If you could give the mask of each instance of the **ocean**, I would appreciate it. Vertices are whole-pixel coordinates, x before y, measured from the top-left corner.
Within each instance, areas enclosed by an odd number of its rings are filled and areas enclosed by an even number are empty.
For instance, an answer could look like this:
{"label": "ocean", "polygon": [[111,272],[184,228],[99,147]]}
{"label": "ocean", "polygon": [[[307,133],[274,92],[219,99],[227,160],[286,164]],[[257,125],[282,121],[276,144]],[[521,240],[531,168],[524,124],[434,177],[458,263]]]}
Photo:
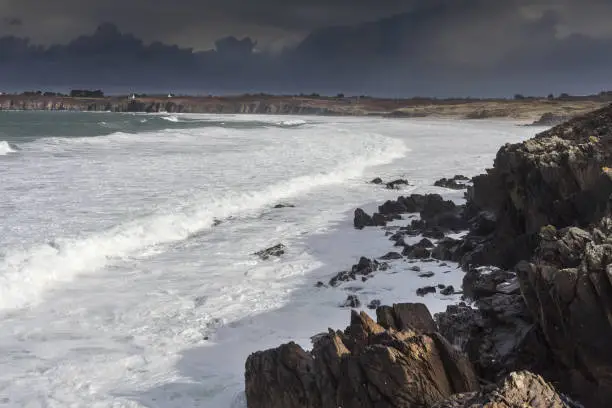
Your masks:
{"label": "ocean", "polygon": [[[437,192],[460,203],[464,193],[431,186],[436,179],[461,174],[473,177],[492,165],[497,149],[504,143],[525,140],[543,128],[523,127],[509,121],[490,121],[230,115],[168,115],[55,112],[0,112],[0,407],[212,407],[244,407],[244,362],[250,353],[292,341],[309,348],[311,335],[348,324],[349,310],[340,306],[350,293],[357,293],[364,306],[376,298],[384,303],[420,301],[437,313],[459,297],[435,294],[417,298],[414,289],[429,284],[451,284],[459,289],[463,273],[455,266],[421,265],[437,274],[428,280],[417,277],[402,260],[367,282],[350,282],[333,289],[314,286],[356,263],[360,256],[378,257],[394,249],[382,229],[355,230],[351,224],[355,207],[371,212],[385,200],[408,194]],[[405,177],[411,185],[395,191],[368,182],[376,176],[388,181]],[[279,258],[263,260],[252,254],[282,242],[287,252]]]}

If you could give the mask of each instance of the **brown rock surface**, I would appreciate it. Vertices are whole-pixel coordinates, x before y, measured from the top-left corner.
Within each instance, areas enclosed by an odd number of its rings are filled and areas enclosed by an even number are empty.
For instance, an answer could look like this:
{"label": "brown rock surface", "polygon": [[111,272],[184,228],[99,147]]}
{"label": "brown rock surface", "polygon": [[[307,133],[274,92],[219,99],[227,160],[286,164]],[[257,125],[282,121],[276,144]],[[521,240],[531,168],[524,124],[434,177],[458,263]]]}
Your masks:
{"label": "brown rock surface", "polygon": [[[330,331],[317,339],[311,352],[306,352],[292,342],[274,349],[252,354],[246,362],[246,395],[249,408],[358,408],[388,408],[430,407],[456,393],[478,391],[479,385],[470,362],[437,333],[426,334],[407,328],[401,331],[387,329],[375,322],[366,314],[353,311],[350,326],[343,332]],[[426,331],[435,328],[431,316],[426,316],[424,306],[406,305],[396,305],[380,313],[397,324],[404,326],[414,325]],[[416,318],[406,317],[410,310],[415,310]]]}

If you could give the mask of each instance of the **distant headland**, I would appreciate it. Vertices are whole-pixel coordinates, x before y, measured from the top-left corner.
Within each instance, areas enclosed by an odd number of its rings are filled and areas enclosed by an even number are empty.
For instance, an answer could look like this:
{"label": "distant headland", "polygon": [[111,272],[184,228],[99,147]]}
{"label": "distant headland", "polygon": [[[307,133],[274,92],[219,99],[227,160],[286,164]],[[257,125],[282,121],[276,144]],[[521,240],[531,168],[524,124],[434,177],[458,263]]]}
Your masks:
{"label": "distant headland", "polygon": [[531,121],[535,124],[553,125],[580,114],[594,110],[612,102],[612,92],[603,92],[594,95],[576,96],[565,94],[542,97],[517,95],[511,98],[484,99],[478,98],[438,98],[418,97],[393,99],[364,96],[347,96],[340,94],[333,96],[324,96],[317,94],[284,95],[252,94],[221,96],[194,96],[167,94],[163,95],[132,94],[107,96],[100,90],[73,90],[67,94],[38,91],[32,91],[15,94],[0,94],[0,110],[90,111],[158,113],[262,114],[324,115],[347,116],[419,117],[435,117],[461,119],[509,119]]}

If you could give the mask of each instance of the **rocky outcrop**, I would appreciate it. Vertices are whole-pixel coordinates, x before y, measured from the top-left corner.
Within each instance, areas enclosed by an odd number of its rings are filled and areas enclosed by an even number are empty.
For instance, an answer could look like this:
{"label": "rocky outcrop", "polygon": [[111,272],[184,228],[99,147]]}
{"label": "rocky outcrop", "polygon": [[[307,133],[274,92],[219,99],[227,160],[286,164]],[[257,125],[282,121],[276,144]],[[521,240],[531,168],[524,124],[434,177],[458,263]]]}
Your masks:
{"label": "rocky outcrop", "polygon": [[560,124],[566,121],[571,119],[571,116],[562,114],[556,114],[551,112],[547,112],[542,114],[540,118],[532,123],[531,126],[555,126]]}
{"label": "rocky outcrop", "polygon": [[543,332],[547,345],[567,371],[571,389],[578,394],[593,396],[601,403],[612,397],[612,318],[612,219],[607,217],[587,231],[574,227],[557,230],[553,227],[544,227],[540,233],[541,241],[535,257],[531,262],[522,262],[517,267],[521,290],[529,310]]}
{"label": "rocky outcrop", "polygon": [[249,408],[366,408],[383,407],[394,408],[431,407],[454,394],[479,391],[479,384],[469,361],[459,353],[437,332],[428,311],[424,306],[406,305],[397,305],[391,308],[378,309],[379,323],[374,322],[367,314],[353,311],[350,325],[344,332],[331,330],[326,334],[315,337],[313,351],[307,352],[293,342],[274,349],[255,353],[247,359],[245,377],[247,404]]}
{"label": "rocky outcrop", "polygon": [[467,189],[468,185],[467,183],[470,179],[462,175],[455,175],[454,177],[449,179],[445,178],[440,179],[435,182],[434,186],[446,188],[456,190],[460,190]]}
{"label": "rocky outcrop", "polygon": [[[543,226],[553,225],[559,228],[570,226],[584,226],[599,219],[605,214],[609,197],[612,192],[612,177],[607,167],[612,161],[612,107],[607,107],[582,117],[576,118],[539,135],[535,138],[522,143],[502,146],[496,157],[493,168],[488,170],[487,174],[475,177],[473,181],[474,185],[468,189],[468,211],[474,214],[485,211],[495,219],[495,230],[485,243],[479,242],[464,263],[477,264],[492,264],[508,268],[525,259],[529,259],[537,246],[538,232]],[[474,237],[485,238],[477,234],[470,234]]]}
{"label": "rocky outcrop", "polygon": [[433,408],[521,408],[525,407],[536,408],[577,408],[581,406],[558,393],[552,385],[539,376],[527,371],[512,372],[496,386],[488,387],[480,392],[456,395],[445,401],[436,404]]}
{"label": "rocky outcrop", "polygon": [[260,251],[259,251],[254,254],[255,255],[259,257],[263,260],[267,260],[271,257],[278,257],[282,256],[285,252],[286,247],[282,244],[278,244],[274,246]]}

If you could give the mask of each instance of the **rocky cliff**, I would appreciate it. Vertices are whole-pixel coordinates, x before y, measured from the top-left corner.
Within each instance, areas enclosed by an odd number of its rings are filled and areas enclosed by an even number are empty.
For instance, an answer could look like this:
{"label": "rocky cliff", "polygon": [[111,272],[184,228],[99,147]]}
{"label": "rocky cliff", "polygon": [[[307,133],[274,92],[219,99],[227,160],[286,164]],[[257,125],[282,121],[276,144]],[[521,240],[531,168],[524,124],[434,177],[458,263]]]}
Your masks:
{"label": "rocky cliff", "polygon": [[[555,391],[555,387],[581,401],[586,407],[607,407],[612,396],[612,230],[612,165],[612,105],[561,124],[522,143],[505,145],[499,150],[492,169],[473,179],[467,193],[467,204],[457,207],[435,196],[412,196],[385,203],[372,218],[356,211],[355,228],[374,228],[401,213],[420,212],[421,218],[389,238],[404,246],[401,257],[459,261],[467,272],[463,281],[464,299],[472,304],[452,305],[433,322],[424,307],[409,305],[377,308],[378,323],[354,312],[351,324],[344,332],[331,332],[318,337],[311,353],[291,344],[252,355],[246,365],[246,392],[249,407],[321,408],[334,406],[353,407],[567,407],[580,406]],[[438,241],[407,247],[402,234],[429,234]],[[462,239],[443,238],[446,232],[468,227],[469,233]],[[381,222],[365,222],[378,216]]]}

